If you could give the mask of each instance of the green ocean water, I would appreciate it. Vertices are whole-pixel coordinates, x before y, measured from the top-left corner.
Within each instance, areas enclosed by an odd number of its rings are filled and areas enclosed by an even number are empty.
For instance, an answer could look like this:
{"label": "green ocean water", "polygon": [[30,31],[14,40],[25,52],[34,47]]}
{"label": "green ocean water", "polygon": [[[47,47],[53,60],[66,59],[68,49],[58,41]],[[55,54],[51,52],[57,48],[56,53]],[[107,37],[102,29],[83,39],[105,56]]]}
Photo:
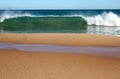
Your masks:
{"label": "green ocean water", "polygon": [[40,32],[45,33],[72,33],[70,32],[75,33],[82,33],[86,32],[87,28],[87,23],[83,18],[79,17],[19,17],[15,18],[5,19],[3,23],[2,21],[0,24],[0,27],[1,31],[7,32],[20,33],[42,33]]}
{"label": "green ocean water", "polygon": [[119,9],[115,10],[107,10],[104,9],[100,10],[0,10],[0,33],[79,33],[96,34],[111,35],[116,36],[120,36],[120,11]]}

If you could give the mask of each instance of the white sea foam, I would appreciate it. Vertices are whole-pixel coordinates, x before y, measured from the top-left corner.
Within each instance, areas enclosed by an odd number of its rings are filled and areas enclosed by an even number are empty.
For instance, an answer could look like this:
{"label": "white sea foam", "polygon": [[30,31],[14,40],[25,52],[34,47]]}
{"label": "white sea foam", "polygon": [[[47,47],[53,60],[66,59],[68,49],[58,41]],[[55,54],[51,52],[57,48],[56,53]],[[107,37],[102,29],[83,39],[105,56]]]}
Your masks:
{"label": "white sea foam", "polygon": [[4,11],[1,16],[0,18],[0,22],[2,22],[7,19],[20,17],[29,16],[27,17],[32,17],[32,15],[28,13],[23,13],[25,14],[19,13],[15,13],[11,11]]}
{"label": "white sea foam", "polygon": [[[75,15],[75,14],[70,15],[66,15],[60,16],[60,17],[64,17],[68,16],[66,17],[81,17],[85,19],[87,21],[88,25],[92,25],[105,26],[120,26],[120,16],[119,16],[116,14],[112,12],[107,12],[109,13],[106,12],[102,12],[104,13],[92,16],[88,16],[79,14]],[[0,22],[2,22],[6,19],[14,18],[27,16],[28,17],[48,17],[49,16],[54,17],[58,17],[60,15],[42,15],[36,16],[29,13],[14,12],[10,11],[4,11],[0,17]]]}
{"label": "white sea foam", "polygon": [[86,16],[80,15],[87,21],[88,25],[92,25],[105,26],[120,26],[120,16],[119,16],[116,14],[112,12],[107,13],[105,12],[103,13],[98,15],[92,16]]}

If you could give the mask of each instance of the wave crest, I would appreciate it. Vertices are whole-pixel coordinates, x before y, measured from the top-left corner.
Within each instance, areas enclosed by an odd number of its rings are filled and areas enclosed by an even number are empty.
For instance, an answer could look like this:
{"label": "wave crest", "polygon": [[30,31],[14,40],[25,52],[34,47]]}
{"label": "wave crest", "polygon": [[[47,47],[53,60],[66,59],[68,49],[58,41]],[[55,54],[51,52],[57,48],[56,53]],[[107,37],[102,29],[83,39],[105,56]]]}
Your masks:
{"label": "wave crest", "polygon": [[0,18],[0,22],[2,22],[7,19],[20,17],[25,17],[25,16],[29,17],[33,16],[31,14],[27,13],[18,13],[10,11],[4,11],[1,16]]}
{"label": "wave crest", "polygon": [[92,25],[105,26],[120,26],[120,17],[116,14],[112,12],[106,13],[105,11],[104,13],[94,16],[82,16],[88,23],[88,25]]}
{"label": "wave crest", "polygon": [[30,17],[50,17],[48,16],[53,17],[81,17],[85,19],[87,21],[88,25],[92,25],[103,26],[120,26],[120,16],[119,16],[116,14],[112,12],[103,12],[102,14],[94,15],[95,16],[87,15],[88,16],[80,14],[74,15],[76,14],[64,15],[61,16],[57,15],[43,15],[45,14],[41,15],[34,15],[30,13],[23,13],[19,12],[15,11],[17,12],[9,11],[4,11],[0,17],[0,22],[4,22],[5,19],[15,18],[20,17],[27,17],[25,16]]}

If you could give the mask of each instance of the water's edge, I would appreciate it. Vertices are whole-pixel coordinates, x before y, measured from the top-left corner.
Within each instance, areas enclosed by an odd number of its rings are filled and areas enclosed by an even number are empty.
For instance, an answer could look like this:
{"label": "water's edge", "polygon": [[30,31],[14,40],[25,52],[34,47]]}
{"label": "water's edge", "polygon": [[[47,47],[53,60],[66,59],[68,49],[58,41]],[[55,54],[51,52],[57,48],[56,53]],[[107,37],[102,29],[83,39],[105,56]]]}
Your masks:
{"label": "water's edge", "polygon": [[20,44],[6,43],[0,43],[0,50],[17,50],[29,52],[37,52],[35,53],[40,52],[49,52],[62,53],[60,52],[67,53],[73,53],[88,54],[100,55],[104,56],[115,57],[120,58],[120,47],[82,47],[78,46],[80,47],[65,46],[48,45],[40,44]]}

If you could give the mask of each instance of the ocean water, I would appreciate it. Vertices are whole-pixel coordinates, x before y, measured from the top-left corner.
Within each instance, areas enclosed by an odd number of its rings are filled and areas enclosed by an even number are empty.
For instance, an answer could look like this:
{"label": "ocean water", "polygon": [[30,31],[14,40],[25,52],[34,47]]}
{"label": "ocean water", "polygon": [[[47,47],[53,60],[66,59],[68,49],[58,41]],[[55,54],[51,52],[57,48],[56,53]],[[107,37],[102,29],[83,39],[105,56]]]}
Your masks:
{"label": "ocean water", "polygon": [[81,46],[78,47],[74,46],[76,47],[70,46],[61,46],[57,45],[59,46],[55,45],[51,45],[39,44],[21,44],[7,43],[0,43],[0,49],[8,50],[12,50],[10,49],[15,50],[24,51],[37,53],[38,52],[47,52],[51,53],[49,52],[53,53],[51,52],[62,53],[60,52],[69,53],[75,53],[84,54],[93,55],[104,56],[111,57],[120,58],[120,54],[119,51],[120,53],[120,48],[118,47],[81,47],[83,46],[79,47]]}
{"label": "ocean water", "polygon": [[103,9],[99,10],[0,10],[0,32],[3,33],[78,33],[95,34],[101,34],[108,35],[119,36],[120,34],[120,10],[116,9],[117,10],[108,10]]}

